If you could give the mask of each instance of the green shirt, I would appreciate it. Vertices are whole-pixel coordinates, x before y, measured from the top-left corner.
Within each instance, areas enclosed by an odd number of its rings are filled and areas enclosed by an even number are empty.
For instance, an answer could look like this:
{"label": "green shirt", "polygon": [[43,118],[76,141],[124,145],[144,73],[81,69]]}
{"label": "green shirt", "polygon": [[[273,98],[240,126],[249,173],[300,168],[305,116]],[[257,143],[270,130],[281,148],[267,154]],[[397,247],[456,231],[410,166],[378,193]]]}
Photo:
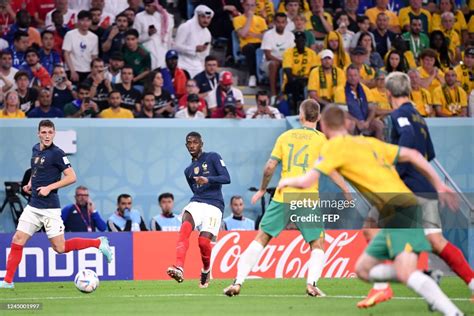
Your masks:
{"label": "green shirt", "polygon": [[402,38],[406,41],[408,42],[410,50],[411,50],[415,58],[416,59],[417,59],[420,53],[425,49],[430,47],[430,40],[428,36],[424,33],[420,33],[418,39],[415,39],[412,37],[410,32],[406,32],[402,34]]}
{"label": "green shirt", "polygon": [[151,57],[149,52],[140,45],[136,51],[132,51],[125,46],[124,45],[123,51],[124,63],[129,66],[133,68],[134,76],[137,76],[147,70],[151,70]]}

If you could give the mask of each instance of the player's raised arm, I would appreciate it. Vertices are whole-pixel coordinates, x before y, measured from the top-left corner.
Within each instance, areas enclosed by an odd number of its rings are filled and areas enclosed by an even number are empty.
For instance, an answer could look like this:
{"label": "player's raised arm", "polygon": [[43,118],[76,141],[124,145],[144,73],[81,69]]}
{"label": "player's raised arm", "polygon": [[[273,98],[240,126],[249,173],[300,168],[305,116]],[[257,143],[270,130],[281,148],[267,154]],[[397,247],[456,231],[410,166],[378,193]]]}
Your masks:
{"label": "player's raised arm", "polygon": [[259,190],[252,196],[251,203],[254,204],[265,194],[269,183],[270,182],[278,164],[279,163],[277,159],[271,158],[266,162],[266,164],[265,165],[261,183]]}
{"label": "player's raised arm", "polygon": [[216,168],[217,174],[216,176],[208,176],[207,178],[210,184],[227,184],[231,183],[231,181],[230,176],[223,160],[220,156],[219,154],[215,153],[212,157],[212,162]]}
{"label": "player's raised arm", "polygon": [[424,157],[416,150],[411,149],[404,147],[400,147],[400,150],[398,160],[400,162],[408,162],[415,166],[415,168],[427,178],[434,187],[439,194],[439,199],[442,205],[446,205],[452,210],[457,210],[459,206],[459,201],[457,196],[454,191],[445,185],[439,177],[436,172]]}

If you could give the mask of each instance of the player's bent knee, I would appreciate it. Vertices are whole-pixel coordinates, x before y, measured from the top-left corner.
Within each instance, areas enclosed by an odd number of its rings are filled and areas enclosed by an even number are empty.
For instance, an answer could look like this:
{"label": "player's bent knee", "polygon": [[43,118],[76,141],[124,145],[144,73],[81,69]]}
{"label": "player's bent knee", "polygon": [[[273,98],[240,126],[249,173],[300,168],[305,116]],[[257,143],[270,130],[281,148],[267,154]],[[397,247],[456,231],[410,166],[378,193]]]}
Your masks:
{"label": "player's bent knee", "polygon": [[63,244],[58,245],[56,244],[52,244],[52,246],[53,250],[59,254],[65,253],[65,245]]}
{"label": "player's bent knee", "polygon": [[369,270],[368,270],[364,259],[364,255],[361,255],[357,261],[355,267],[355,271],[358,277],[363,280],[368,281],[369,275]]}
{"label": "player's bent knee", "polygon": [[255,240],[261,244],[262,246],[266,246],[270,241],[272,238],[272,236],[271,236],[267,233],[262,230],[259,230],[256,237],[255,236]]}
{"label": "player's bent knee", "polygon": [[21,231],[16,231],[12,239],[12,243],[19,245],[23,245],[26,243],[30,236],[27,234]]}
{"label": "player's bent knee", "polygon": [[443,234],[435,233],[434,234],[430,234],[426,235],[426,237],[430,243],[432,247],[434,252],[437,254],[441,253],[442,251],[445,247],[448,242],[442,235]]}

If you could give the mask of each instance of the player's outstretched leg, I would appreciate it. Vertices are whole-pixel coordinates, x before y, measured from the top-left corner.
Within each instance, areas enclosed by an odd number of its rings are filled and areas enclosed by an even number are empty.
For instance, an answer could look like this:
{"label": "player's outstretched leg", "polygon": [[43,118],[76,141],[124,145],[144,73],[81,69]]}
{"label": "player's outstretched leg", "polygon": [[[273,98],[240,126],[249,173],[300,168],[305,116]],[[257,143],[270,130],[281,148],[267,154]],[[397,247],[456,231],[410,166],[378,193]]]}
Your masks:
{"label": "player's outstretched leg", "polygon": [[265,247],[271,239],[271,236],[261,230],[259,230],[255,240],[252,241],[248,247],[241,256],[238,263],[237,268],[237,277],[231,285],[224,289],[224,294],[230,297],[235,296],[240,294],[241,287],[245,280],[248,275],[256,263]]}
{"label": "player's outstretched leg", "polygon": [[184,282],[184,264],[187,251],[189,247],[189,239],[192,232],[194,228],[194,222],[192,217],[189,212],[185,211],[183,217],[183,221],[179,233],[178,241],[176,247],[176,264],[171,266],[167,269],[167,273],[170,277],[174,279],[179,283]]}
{"label": "player's outstretched leg", "polygon": [[[15,273],[21,261],[24,246],[31,236],[22,231],[17,230],[15,234],[12,239],[11,248],[10,252],[8,256],[6,267],[6,274],[4,280],[0,282],[0,289],[14,289],[14,285],[13,280]],[[33,228],[32,232],[36,231]]]}
{"label": "player's outstretched leg", "polygon": [[209,286],[210,276],[210,264],[212,248],[211,240],[213,236],[208,232],[201,232],[200,236],[198,239],[202,262],[203,262],[203,269],[201,270],[201,274],[199,288],[206,288]]}
{"label": "player's outstretched leg", "polygon": [[324,237],[309,243],[312,250],[308,264],[309,268],[308,267],[307,285],[306,292],[309,296],[316,297],[323,297],[327,295],[317,287],[317,282],[321,276],[325,261],[325,256],[323,248],[324,241]]}
{"label": "player's outstretched leg", "polygon": [[[89,248],[93,247],[98,249],[106,258],[108,263],[112,262],[113,256],[112,251],[109,244],[107,237],[100,237],[96,239],[84,238],[75,238],[64,240],[64,234],[50,239],[53,246],[54,250],[60,253],[64,252],[65,253],[75,250],[80,250]],[[63,243],[63,249],[61,249],[61,246],[56,246]],[[59,238],[63,240],[55,240]]]}
{"label": "player's outstretched leg", "polygon": [[393,296],[393,292],[391,287],[389,283],[383,282],[376,282],[373,287],[369,292],[366,298],[358,302],[357,305],[358,308],[368,308],[380,303],[390,300]]}

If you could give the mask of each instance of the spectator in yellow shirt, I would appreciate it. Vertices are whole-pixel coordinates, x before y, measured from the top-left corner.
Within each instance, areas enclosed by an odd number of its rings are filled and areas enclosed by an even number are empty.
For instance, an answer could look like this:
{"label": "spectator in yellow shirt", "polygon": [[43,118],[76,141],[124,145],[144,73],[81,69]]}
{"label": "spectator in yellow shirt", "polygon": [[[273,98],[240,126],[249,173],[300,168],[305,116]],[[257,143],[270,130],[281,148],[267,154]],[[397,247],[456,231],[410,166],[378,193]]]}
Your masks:
{"label": "spectator in yellow shirt", "polygon": [[443,33],[449,42],[449,50],[455,53],[455,60],[460,60],[460,53],[461,40],[460,36],[454,27],[455,23],[455,15],[451,12],[444,12],[441,16],[441,26],[437,29],[443,32]]}
{"label": "spectator in yellow shirt", "polygon": [[334,92],[337,86],[344,85],[346,80],[344,71],[341,69],[333,65],[334,59],[334,55],[331,50],[325,49],[319,55],[321,59],[321,66],[312,69],[309,77],[308,90],[310,98],[314,99],[324,107],[326,105],[334,101]]}
{"label": "spectator in yellow shirt", "polygon": [[420,77],[419,73],[417,69],[410,69],[407,74],[410,78],[411,86],[412,90],[410,95],[410,99],[413,103],[418,112],[424,117],[430,117],[435,115],[432,104],[432,100],[431,93],[427,90],[421,87],[420,82]]}
{"label": "spectator in yellow shirt", "polygon": [[393,50],[388,53],[385,64],[384,70],[388,73],[394,72],[397,71],[402,72],[406,72],[408,68],[405,62],[405,59],[399,51],[398,51]]}
{"label": "spectator in yellow shirt", "polygon": [[110,107],[100,112],[99,117],[102,118],[113,119],[113,118],[117,119],[134,118],[133,113],[129,110],[121,107],[122,100],[120,92],[116,90],[114,90],[109,93],[108,102]]}
{"label": "spectator in yellow shirt", "polygon": [[306,37],[304,32],[294,32],[295,40],[295,47],[287,49],[283,55],[282,67],[284,72],[284,90],[286,94],[291,95],[291,99],[289,101],[291,102],[290,111],[295,115],[300,102],[305,99],[305,89],[308,83],[308,79],[312,68],[321,64],[319,57],[314,51],[306,47],[305,48]]}
{"label": "spectator in yellow shirt", "polygon": [[4,107],[0,112],[0,119],[16,119],[25,118],[25,113],[19,109],[20,102],[18,94],[16,91],[12,90],[6,94],[4,102]]}
{"label": "spectator in yellow shirt", "polygon": [[399,12],[399,19],[400,25],[403,31],[409,31],[410,22],[413,17],[418,17],[422,20],[423,28],[424,33],[431,33],[431,14],[429,11],[422,8],[422,0],[410,0],[410,6],[402,8]]}
{"label": "spectator in yellow shirt", "polygon": [[324,40],[325,36],[333,30],[333,21],[332,16],[328,13],[324,11],[324,0],[311,0],[311,9],[312,15],[310,19],[315,38],[320,43]]}
{"label": "spectator in yellow shirt", "polygon": [[433,102],[435,106],[436,115],[440,117],[453,117],[457,116],[462,117],[467,117],[467,95],[465,91],[460,87],[456,83],[457,79],[456,74],[453,68],[449,68],[445,73],[445,78],[446,84],[439,86],[434,90],[433,95]]}
{"label": "spectator in yellow shirt", "polygon": [[256,14],[261,17],[264,18],[268,26],[273,25],[275,12],[274,8],[274,4],[272,0],[256,0]]}
{"label": "spectator in yellow shirt", "polygon": [[371,28],[376,28],[376,20],[379,13],[385,13],[389,18],[389,30],[395,33],[400,33],[401,29],[398,17],[395,13],[389,10],[388,9],[389,0],[375,0],[375,6],[365,11],[365,15],[369,18],[371,24]]}
{"label": "spectator in yellow shirt", "polygon": [[359,69],[360,74],[361,82],[368,87],[371,88],[375,87],[375,69],[364,63],[368,57],[368,52],[365,48],[361,46],[357,46],[351,50],[351,58],[352,64]]}
{"label": "spectator in yellow shirt", "polygon": [[267,31],[267,25],[265,19],[255,14],[256,8],[255,0],[244,0],[243,4],[244,14],[236,17],[233,20],[234,28],[238,35],[242,52],[245,56],[246,62],[248,66],[249,75],[249,86],[254,88],[257,84],[256,75],[256,50],[260,47],[262,40],[264,31]]}
{"label": "spectator in yellow shirt", "polygon": [[454,14],[455,20],[454,28],[460,37],[463,43],[467,36],[467,24],[464,15],[461,10],[457,10],[456,5],[454,0],[439,0],[439,12],[434,13],[432,16],[432,28],[433,30],[441,28],[441,15],[446,12],[451,12]]}
{"label": "spectator in yellow shirt", "polygon": [[329,49],[333,52],[334,56],[334,65],[339,68],[344,69],[351,64],[351,60],[349,55],[344,49],[342,37],[338,32],[331,31],[324,40],[324,46],[323,44],[324,49]]}
{"label": "spectator in yellow shirt", "polygon": [[464,53],[463,63],[458,64],[454,69],[457,75],[457,79],[461,86],[466,92],[466,93],[470,93],[474,88],[474,46],[470,46],[472,47],[467,47]]}
{"label": "spectator in yellow shirt", "polygon": [[434,89],[441,85],[445,83],[444,76],[443,72],[439,68],[435,66],[437,56],[437,52],[432,49],[425,49],[420,55],[420,61],[421,65],[418,69],[420,76],[420,86],[430,91],[430,93],[433,93]]}
{"label": "spectator in yellow shirt", "polygon": [[376,113],[377,117],[384,117],[392,112],[392,108],[389,102],[386,92],[385,84],[385,80],[387,73],[382,70],[378,70],[375,77],[376,87],[371,90],[373,101],[376,105]]}

